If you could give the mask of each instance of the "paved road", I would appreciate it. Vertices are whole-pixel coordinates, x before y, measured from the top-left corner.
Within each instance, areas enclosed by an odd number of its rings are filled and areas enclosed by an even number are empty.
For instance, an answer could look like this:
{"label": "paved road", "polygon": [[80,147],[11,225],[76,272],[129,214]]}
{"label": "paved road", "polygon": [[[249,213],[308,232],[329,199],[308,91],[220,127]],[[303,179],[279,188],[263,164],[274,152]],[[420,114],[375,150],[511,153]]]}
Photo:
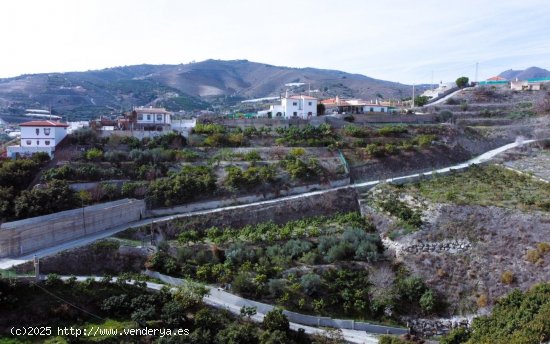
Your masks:
{"label": "paved road", "polygon": [[431,103],[429,103],[423,106],[426,107],[436,105],[441,103],[454,96],[460,92],[464,90],[473,88],[476,86],[471,86],[473,87],[467,87],[463,88],[451,93],[448,95],[442,98]]}
{"label": "paved road", "polygon": [[[405,180],[423,175],[428,177],[433,172],[426,172],[388,179],[380,180],[376,180],[340,187],[305,193],[296,195],[240,205],[193,212],[173,215],[143,220],[120,226],[75,240],[37,251],[33,253],[14,258],[4,258],[0,259],[0,269],[7,269],[25,262],[33,260],[34,256],[39,258],[55,254],[62,251],[86,245],[98,240],[109,237],[119,232],[124,230],[149,224],[153,222],[161,222],[174,219],[196,215],[213,213],[235,209],[240,209],[255,205],[268,205],[277,203],[282,201],[296,199],[318,195],[341,189],[354,188],[362,188],[376,185],[380,183]],[[444,173],[454,169],[460,169],[474,164],[478,164],[489,161],[499,154],[507,150],[529,143],[536,141],[534,140],[517,140],[517,141],[492,150],[485,153],[464,163],[440,169],[435,171],[437,173]]]}
{"label": "paved road", "polygon": [[[210,290],[210,294],[204,297],[203,301],[207,304],[213,307],[227,310],[234,314],[239,315],[243,305],[248,305],[247,300],[220,290],[214,287],[207,286]],[[361,331],[343,329],[342,332],[345,340],[351,343],[364,344],[375,344],[379,342],[377,336]],[[314,334],[327,335],[327,331],[324,329],[290,322],[290,328],[296,331],[301,328],[308,334]],[[257,309],[257,313],[250,319],[256,322],[262,322],[267,312]],[[146,282],[147,288],[153,290],[160,290],[167,285],[151,282]],[[99,281],[103,277],[93,276],[78,276],[76,281],[84,281],[89,278]],[[68,276],[63,276],[62,279],[66,279],[71,278]],[[116,281],[116,276],[112,281]],[[133,280],[128,283],[134,283]]]}

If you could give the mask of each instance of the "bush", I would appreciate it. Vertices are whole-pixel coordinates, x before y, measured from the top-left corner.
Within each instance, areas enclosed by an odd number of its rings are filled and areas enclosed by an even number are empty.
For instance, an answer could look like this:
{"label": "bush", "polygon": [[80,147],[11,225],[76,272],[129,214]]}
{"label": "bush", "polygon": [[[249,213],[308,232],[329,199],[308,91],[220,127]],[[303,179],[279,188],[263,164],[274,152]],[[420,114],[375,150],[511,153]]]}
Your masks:
{"label": "bush", "polygon": [[427,147],[431,145],[433,141],[436,141],[438,136],[432,135],[423,134],[418,136],[415,139],[416,143],[421,147]]}
{"label": "bush", "polygon": [[151,183],[147,192],[147,198],[152,206],[170,206],[183,203],[194,198],[199,195],[210,194],[216,189],[216,180],[211,168],[203,166],[184,166],[179,173],[173,174],[170,177],[158,179]]}
{"label": "bush", "polygon": [[318,292],[318,291],[321,286],[321,277],[318,275],[314,273],[310,273],[303,275],[300,279],[300,284],[302,288],[307,295],[311,296]]}
{"label": "bush", "polygon": [[515,277],[513,273],[509,271],[506,271],[502,273],[501,278],[501,282],[505,284],[509,285],[513,283],[515,279]]}
{"label": "bush", "polygon": [[288,318],[283,313],[282,309],[276,308],[266,314],[263,320],[262,324],[264,328],[268,331],[272,332],[273,331],[277,331],[288,332],[290,328]]}
{"label": "bush", "polygon": [[103,157],[103,151],[97,148],[91,148],[85,152],[85,157],[87,160],[94,161],[100,161]]}
{"label": "bush", "polygon": [[466,87],[468,85],[469,79],[468,77],[463,76],[456,79],[456,83],[457,87],[462,88]]}
{"label": "bush", "polygon": [[[397,287],[398,294],[401,299],[413,303],[419,302],[421,298],[427,290],[427,288],[424,282],[420,277],[411,276],[398,280]],[[429,301],[426,298],[425,302]],[[429,296],[425,297],[428,298]]]}
{"label": "bush", "polygon": [[385,156],[386,152],[384,147],[377,144],[371,143],[372,144],[368,144],[365,148],[365,152],[371,156],[373,157],[377,157],[379,158]]}
{"label": "bush", "polygon": [[449,333],[442,338],[441,339],[439,343],[442,344],[459,344],[467,342],[467,341],[470,337],[470,333],[468,329],[461,327],[453,329],[449,332]]}
{"label": "bush", "polygon": [[254,150],[253,150],[246,153],[245,152],[244,159],[245,161],[254,162],[261,160],[261,157],[258,151]]}
{"label": "bush", "polygon": [[193,128],[193,132],[197,134],[205,134],[209,135],[216,134],[220,134],[225,133],[226,130],[224,126],[217,124],[205,124],[197,123],[195,127]]}
{"label": "bush", "polygon": [[226,259],[233,264],[237,265],[241,265],[246,261],[250,261],[252,262],[256,260],[256,256],[255,251],[248,248],[242,243],[238,242],[231,245],[229,247],[226,251],[225,254]]}
{"label": "bush", "polygon": [[378,133],[383,136],[389,136],[407,133],[408,131],[406,127],[402,125],[388,125],[390,126],[385,126],[379,129]]}
{"label": "bush", "polygon": [[436,299],[434,293],[430,290],[426,290],[422,295],[419,301],[420,306],[423,311],[428,314],[432,313],[435,310],[436,306]]}

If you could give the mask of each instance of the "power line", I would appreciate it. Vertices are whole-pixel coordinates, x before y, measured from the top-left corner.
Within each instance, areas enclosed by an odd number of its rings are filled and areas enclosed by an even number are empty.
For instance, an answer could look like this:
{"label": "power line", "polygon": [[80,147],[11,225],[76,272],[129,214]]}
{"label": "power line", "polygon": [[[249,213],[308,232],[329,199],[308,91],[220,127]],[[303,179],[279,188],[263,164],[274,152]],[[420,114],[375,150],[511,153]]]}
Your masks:
{"label": "power line", "polygon": [[69,305],[74,308],[79,310],[96,318],[100,320],[104,321],[105,319],[81,308],[62,298],[49,291],[45,288],[41,286],[37,283],[32,283],[36,286],[41,289],[48,294]]}

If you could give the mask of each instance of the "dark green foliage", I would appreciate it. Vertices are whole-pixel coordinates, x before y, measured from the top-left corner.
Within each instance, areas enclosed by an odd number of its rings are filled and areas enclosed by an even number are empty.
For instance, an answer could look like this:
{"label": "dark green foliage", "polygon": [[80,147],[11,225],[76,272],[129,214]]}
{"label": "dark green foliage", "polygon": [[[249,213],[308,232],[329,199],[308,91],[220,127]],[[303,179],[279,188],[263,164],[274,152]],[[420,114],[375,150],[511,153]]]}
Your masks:
{"label": "dark green foliage", "polygon": [[469,79],[468,77],[463,76],[456,79],[456,83],[457,87],[462,88],[466,87],[468,85]]}
{"label": "dark green foliage", "polygon": [[481,316],[474,319],[471,329],[471,337],[465,343],[471,344],[478,343],[493,343],[497,344],[520,343],[543,343],[550,340],[550,283],[545,283],[536,286],[524,293],[518,290],[514,291],[506,297],[499,300],[493,310],[492,314],[488,316]]}
{"label": "dark green foliage", "polygon": [[314,273],[310,273],[303,275],[300,279],[300,283],[305,293],[310,296],[316,294],[319,290],[322,284],[322,281],[320,276]]}
{"label": "dark green foliage", "polygon": [[342,238],[338,238],[333,236],[325,236],[320,238],[319,243],[319,252],[325,255],[325,260],[328,262],[333,262],[343,260],[352,259],[370,261],[370,262],[375,261],[379,258],[379,254],[383,252],[383,246],[379,237],[375,234],[367,234],[364,230],[357,228],[350,228],[343,232]]}
{"label": "dark green foliage", "polygon": [[388,198],[379,202],[379,206],[385,211],[396,217],[405,223],[415,228],[418,228],[422,226],[421,212],[413,209],[409,207],[406,203],[398,199],[396,195],[390,195]]}
{"label": "dark green foliage", "polygon": [[29,158],[13,160],[0,161],[0,219],[13,219],[16,215],[14,202],[24,189],[26,189],[40,169],[43,166],[49,161],[49,156],[44,153],[38,153]]}
{"label": "dark green foliage", "polygon": [[215,344],[255,344],[259,343],[258,329],[249,323],[239,324],[233,323],[217,334],[215,340]]}
{"label": "dark green foliage", "polygon": [[287,317],[283,313],[282,309],[276,308],[266,314],[263,320],[262,324],[265,329],[270,332],[275,331],[288,332],[290,328],[289,327],[289,322]]}
{"label": "dark green foliage", "polygon": [[72,133],[69,137],[70,141],[75,144],[82,145],[92,145],[98,142],[99,141],[99,137],[97,135],[96,131],[90,128],[80,128],[82,129],[78,129]]}
{"label": "dark green foliage", "polygon": [[439,344],[458,344],[465,343],[469,339],[471,334],[469,330],[465,328],[461,327],[452,330],[440,340]]}
{"label": "dark green foliage", "polygon": [[55,180],[50,182],[43,188],[34,188],[30,191],[24,191],[14,200],[15,212],[15,216],[18,218],[24,218],[38,216],[70,209],[81,206],[80,201],[75,192],[70,188],[66,182]]}
{"label": "dark green foliage", "polygon": [[367,271],[361,270],[351,270],[345,269],[331,270],[322,275],[328,290],[325,299],[329,307],[342,311],[346,314],[351,315],[357,315],[364,316],[370,313],[370,303],[369,290],[370,284]]}
{"label": "dark green foliage", "polygon": [[316,127],[309,125],[302,128],[294,126],[288,128],[278,127],[275,132],[281,136],[276,141],[277,144],[287,146],[328,146],[335,143],[336,137],[333,133],[329,124],[321,124],[320,126]]}
{"label": "dark green foliage", "polygon": [[379,129],[378,133],[383,136],[390,136],[397,135],[405,133],[409,132],[408,131],[406,127],[402,125],[388,125],[390,126],[385,126]]}
{"label": "dark green foliage", "polygon": [[415,97],[414,102],[415,106],[417,106],[421,107],[427,104],[430,99],[429,97],[420,95],[420,96]]}
{"label": "dark green foliage", "polygon": [[150,184],[147,194],[147,200],[151,206],[171,206],[183,203],[204,194],[210,194],[216,189],[215,178],[212,171],[209,167],[201,166],[184,166],[180,172],[173,174],[167,178],[158,179]]}
{"label": "dark green foliage", "polygon": [[251,189],[263,183],[269,183],[273,181],[275,177],[275,171],[272,165],[261,166],[262,167],[251,166],[244,170],[236,166],[227,166],[225,169],[227,173],[225,184],[231,188],[238,189],[245,189],[243,190]]}

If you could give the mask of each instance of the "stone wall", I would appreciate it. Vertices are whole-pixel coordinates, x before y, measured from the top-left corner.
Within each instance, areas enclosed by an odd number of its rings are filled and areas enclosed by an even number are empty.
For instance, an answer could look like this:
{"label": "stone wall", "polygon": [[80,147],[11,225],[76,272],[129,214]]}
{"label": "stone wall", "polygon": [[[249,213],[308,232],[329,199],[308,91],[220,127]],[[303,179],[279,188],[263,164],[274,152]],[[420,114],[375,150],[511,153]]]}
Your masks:
{"label": "stone wall", "polygon": [[414,333],[418,334],[425,337],[440,336],[446,334],[455,328],[462,327],[466,328],[470,326],[470,322],[468,318],[453,318],[451,319],[411,319],[407,321],[408,325]]}
{"label": "stone wall", "polygon": [[53,214],[4,223],[0,227],[0,257],[10,257],[28,254],[47,247],[76,239],[94,233],[135,221],[139,220],[145,212],[145,204],[144,200],[125,199],[61,212]]}
{"label": "stone wall", "polygon": [[429,253],[454,253],[463,252],[469,249],[471,245],[469,241],[465,240],[450,241],[446,240],[447,241],[435,242],[421,242],[404,247],[402,250],[410,254]]}

